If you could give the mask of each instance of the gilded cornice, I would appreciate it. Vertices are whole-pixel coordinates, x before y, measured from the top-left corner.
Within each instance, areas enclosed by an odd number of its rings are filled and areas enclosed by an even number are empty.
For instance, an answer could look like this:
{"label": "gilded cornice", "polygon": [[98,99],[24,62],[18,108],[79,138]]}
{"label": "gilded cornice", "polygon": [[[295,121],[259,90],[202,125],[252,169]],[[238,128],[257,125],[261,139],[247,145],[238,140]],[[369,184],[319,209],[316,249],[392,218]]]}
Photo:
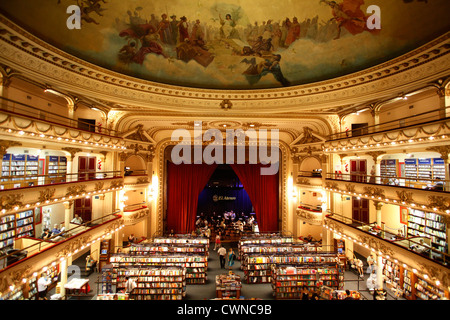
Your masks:
{"label": "gilded cornice", "polygon": [[69,91],[73,91],[86,96],[108,101],[112,99],[118,103],[127,103],[148,108],[158,108],[166,110],[178,110],[201,111],[207,109],[223,114],[230,111],[221,109],[220,103],[225,100],[230,100],[233,112],[246,113],[250,110],[257,110],[261,113],[287,112],[345,105],[369,100],[380,96],[380,94],[396,93],[421,82],[430,81],[430,77],[438,77],[448,73],[450,44],[449,43],[449,32],[423,46],[397,58],[368,69],[330,80],[285,88],[234,91],[224,90],[196,89],[160,84],[127,76],[93,65],[66,53],[44,42],[13,23],[4,16],[0,16],[0,62],[35,78]]}

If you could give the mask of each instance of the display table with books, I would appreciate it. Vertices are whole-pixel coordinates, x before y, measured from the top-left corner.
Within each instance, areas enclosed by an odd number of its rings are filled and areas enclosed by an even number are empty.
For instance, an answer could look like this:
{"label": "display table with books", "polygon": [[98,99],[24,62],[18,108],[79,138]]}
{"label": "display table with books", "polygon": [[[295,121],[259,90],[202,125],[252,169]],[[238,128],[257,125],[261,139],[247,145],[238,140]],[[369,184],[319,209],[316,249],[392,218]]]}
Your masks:
{"label": "display table with books", "polygon": [[242,285],[240,276],[233,273],[226,274],[216,275],[216,298],[239,298],[241,295],[241,291]]}

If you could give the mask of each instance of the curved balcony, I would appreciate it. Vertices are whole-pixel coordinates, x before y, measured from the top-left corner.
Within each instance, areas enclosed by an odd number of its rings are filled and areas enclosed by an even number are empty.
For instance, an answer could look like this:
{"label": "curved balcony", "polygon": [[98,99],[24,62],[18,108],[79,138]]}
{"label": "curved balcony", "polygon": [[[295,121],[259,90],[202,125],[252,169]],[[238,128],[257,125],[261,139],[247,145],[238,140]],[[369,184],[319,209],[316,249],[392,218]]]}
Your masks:
{"label": "curved balcony", "polygon": [[389,260],[415,273],[420,273],[434,281],[445,289],[450,285],[448,277],[450,265],[450,256],[446,253],[435,251],[427,245],[422,243],[420,237],[400,237],[396,234],[387,231],[386,228],[382,229],[376,228],[375,224],[366,224],[335,213],[329,212],[324,219],[324,227],[345,240],[352,241],[354,245],[358,245],[387,260]]}
{"label": "curved balcony", "polygon": [[149,216],[150,212],[150,208],[148,208],[147,204],[144,200],[143,202],[130,205],[126,205],[123,209],[123,216],[124,224],[127,225],[133,225],[137,223],[142,221]]}
{"label": "curved balcony", "polygon": [[65,174],[58,177],[57,175],[43,176],[44,178],[53,179],[55,183],[38,185],[19,188],[0,190],[0,196],[1,204],[0,209],[2,214],[31,209],[35,207],[43,206],[77,199],[106,193],[116,191],[123,188],[123,178],[118,171],[105,172],[84,174]]}
{"label": "curved balcony", "polygon": [[10,285],[21,285],[23,279],[31,278],[33,273],[38,273],[48,266],[58,264],[67,259],[78,252],[90,247],[91,245],[123,227],[123,221],[119,211],[117,211],[97,219],[79,225],[71,224],[71,228],[59,234],[45,240],[34,238],[19,239],[15,248],[14,253],[7,254],[0,257],[0,292],[5,292]]}
{"label": "curved balcony", "polygon": [[[327,173],[325,186],[325,190],[368,199],[385,203],[397,205],[445,215],[450,214],[450,198],[447,197],[449,181],[445,180],[439,180],[397,177],[374,176],[351,174]],[[388,181],[388,184],[383,183]]]}
{"label": "curved balcony", "polygon": [[353,229],[357,230],[377,239],[389,242],[397,247],[407,250],[412,253],[414,253],[423,258],[429,259],[446,267],[446,268],[450,268],[450,255],[444,252],[439,251],[432,248],[429,243],[430,239],[426,237],[415,236],[413,237],[407,237],[395,232],[388,231],[386,226],[377,226],[376,222],[368,224],[328,211],[326,218],[345,225]]}
{"label": "curved balcony", "polygon": [[69,145],[88,147],[94,147],[99,149],[116,150],[125,149],[123,138],[119,136],[119,132],[100,126],[93,125],[88,123],[63,116],[22,103],[5,98],[0,97],[0,128],[3,134],[7,135],[14,139],[19,140],[24,137],[37,140],[43,140],[47,143],[53,142],[58,144],[65,143]]}
{"label": "curved balcony", "polygon": [[427,143],[432,140],[436,142],[448,142],[450,139],[450,117],[441,118],[440,114],[447,113],[449,108],[445,109],[437,109],[423,113],[420,113],[413,116],[401,118],[379,124],[364,127],[353,130],[335,133],[327,136],[324,145],[325,152],[330,152],[366,150],[374,148],[397,148],[400,146],[404,147],[415,144]]}

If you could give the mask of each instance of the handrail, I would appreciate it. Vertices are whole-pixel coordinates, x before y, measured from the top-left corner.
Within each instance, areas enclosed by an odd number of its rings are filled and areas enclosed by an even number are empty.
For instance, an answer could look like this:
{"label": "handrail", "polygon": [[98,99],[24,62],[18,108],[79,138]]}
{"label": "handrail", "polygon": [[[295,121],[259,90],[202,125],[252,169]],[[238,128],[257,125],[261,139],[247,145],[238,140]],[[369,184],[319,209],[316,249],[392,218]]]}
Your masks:
{"label": "handrail", "polygon": [[[122,177],[121,171],[101,171],[97,172],[75,173],[54,173],[42,175],[24,175],[0,176],[0,183],[4,188],[0,190],[0,192],[12,189],[27,188],[46,185],[62,183],[78,182],[80,181],[97,180],[114,178],[118,178]],[[22,186],[15,188],[14,185],[19,183],[28,183],[28,186]]]}
{"label": "handrail", "polygon": [[[97,227],[102,224],[110,221],[119,217],[120,210],[117,210],[112,213],[90,221],[85,222],[67,230],[60,234],[54,235],[46,239],[33,238],[40,241],[40,242],[31,245],[22,249],[18,250],[13,253],[5,255],[0,256],[0,259],[6,259],[21,252],[26,253],[33,248],[38,247],[37,252],[31,256],[41,253],[41,246],[43,242],[50,242],[54,244],[58,244],[62,242],[67,241],[75,237],[80,233],[85,231],[84,228],[91,228]],[[0,272],[12,266],[21,261],[20,260],[0,270]],[[67,238],[62,238],[62,234],[71,235]],[[61,237],[61,240],[55,241],[57,239]],[[78,229],[79,229],[79,232],[73,232]],[[101,223],[97,223],[98,221],[102,221]],[[45,246],[45,250],[49,249]],[[103,220],[108,219],[107,222]],[[88,226],[93,225],[93,227]]]}
{"label": "handrail", "polygon": [[[437,116],[430,116],[431,113],[437,112],[439,117],[440,112],[447,110],[448,107],[444,109],[436,109],[429,111],[417,114],[413,116],[405,117],[369,126],[367,126],[355,129],[331,134],[326,137],[326,141],[330,141],[343,139],[370,134],[377,133],[384,131],[388,131],[395,130],[401,128],[408,128],[416,126],[423,125],[427,123],[444,121],[448,121],[450,118],[439,118],[435,119]],[[419,122],[406,125],[406,122],[414,121],[414,119]],[[405,125],[400,123],[405,120]],[[423,118],[424,114],[428,116]]]}
{"label": "handrail", "polygon": [[[382,175],[373,175],[353,173],[340,173],[336,172],[332,173],[328,172],[326,175],[326,179],[347,181],[354,182],[384,185],[398,186],[411,188],[418,189],[422,189],[438,191],[443,191],[447,192],[450,191],[450,180],[438,179],[431,179],[419,177],[405,177]],[[424,183],[427,186],[424,189]]]}
{"label": "handrail", "polygon": [[400,236],[400,235],[391,233],[381,229],[375,228],[376,223],[365,223],[327,210],[328,214],[325,216],[328,218],[345,224],[352,228],[358,229],[358,231],[366,233],[403,248],[409,251],[440,264],[450,269],[450,255],[446,253],[434,249],[426,244],[422,244],[420,240],[427,239],[426,237],[415,236],[413,237]]}
{"label": "handrail", "polygon": [[142,202],[129,205],[127,205],[123,208],[123,212],[131,212],[139,210],[149,208],[145,205],[146,203],[146,201],[142,201]]}
{"label": "handrail", "polygon": [[298,171],[298,176],[305,177],[314,177],[321,178],[322,176],[322,170],[320,169],[315,169],[311,171],[304,171],[306,170]]}
{"label": "handrail", "polygon": [[[120,137],[118,131],[100,126],[90,124],[81,120],[77,120],[64,116],[60,115],[41,109],[16,101],[6,98],[0,96],[0,109],[1,111],[23,116],[41,121],[48,122],[62,126],[69,127],[88,132],[93,132],[104,135],[115,137]],[[37,117],[38,113],[39,112],[47,116],[43,119]],[[80,125],[88,128],[88,130],[83,129]],[[48,114],[51,117],[47,117]],[[49,118],[51,120],[46,120]]]}

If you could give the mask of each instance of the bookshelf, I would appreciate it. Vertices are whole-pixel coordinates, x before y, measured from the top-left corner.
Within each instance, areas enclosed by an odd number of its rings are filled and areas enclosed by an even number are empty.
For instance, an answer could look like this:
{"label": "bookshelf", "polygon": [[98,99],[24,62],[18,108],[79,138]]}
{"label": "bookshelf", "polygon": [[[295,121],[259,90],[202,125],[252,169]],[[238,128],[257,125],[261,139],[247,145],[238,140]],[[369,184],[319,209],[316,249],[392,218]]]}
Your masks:
{"label": "bookshelf", "polygon": [[436,287],[430,282],[419,277],[417,277],[415,284],[414,282],[415,294],[416,298],[423,300],[430,300],[447,299],[449,298],[448,293],[447,293],[443,290]]}
{"label": "bookshelf", "polygon": [[318,266],[323,265],[338,265],[338,259],[336,253],[322,252],[318,252],[316,253],[312,252],[310,253],[300,253],[296,254],[292,253],[260,254],[247,254],[244,256],[243,263],[244,278],[248,284],[257,283],[268,283],[272,282],[273,272],[273,267],[281,265],[314,265]]}
{"label": "bookshelf", "polygon": [[65,182],[66,178],[65,176],[67,172],[67,158],[64,156],[47,156],[46,159],[46,172],[48,176],[49,182],[50,183],[52,183]]}
{"label": "bookshelf", "polygon": [[39,155],[13,154],[5,154],[2,159],[2,177],[10,177],[7,179],[5,178],[1,179],[2,183],[2,189],[9,188],[14,188],[32,186],[37,185],[38,175],[39,159]]}
{"label": "bookshelf", "polygon": [[28,287],[25,296],[26,294],[27,299],[30,300],[38,300],[38,295],[37,297],[38,292],[37,287],[37,277],[34,277],[30,279],[28,283]]}
{"label": "bookshelf", "polygon": [[403,282],[402,286],[404,294],[404,297],[409,300],[413,300],[414,298],[413,293],[413,279],[415,275],[412,272],[405,269],[404,271],[403,269]]}
{"label": "bookshelf", "polygon": [[423,158],[413,159],[405,159],[405,177],[413,179],[407,181],[407,183],[417,182],[419,186],[425,187],[426,185],[430,183],[430,180],[434,180],[438,178],[445,180],[445,163],[443,159],[439,158]]}
{"label": "bookshelf", "polygon": [[407,231],[407,235],[410,237],[418,236],[423,237],[430,238],[431,244],[431,249],[442,252],[446,252],[447,234],[447,229],[445,221],[443,216],[435,213],[430,212],[426,212],[419,210],[413,209],[409,209]]}
{"label": "bookshelf", "polygon": [[34,237],[34,214],[33,210],[27,210],[27,211],[16,213],[16,238],[24,237],[27,236]]}
{"label": "bookshelf", "polygon": [[417,159],[405,159],[404,162],[405,166],[405,170],[404,170],[406,179],[407,178],[412,178],[407,180],[406,181],[407,186],[411,183],[416,181],[417,177]]}
{"label": "bookshelf", "polygon": [[384,159],[386,160],[381,160],[380,165],[380,176],[389,178],[393,177],[395,178],[399,176],[398,171],[398,161],[395,159]]}
{"label": "bookshelf", "polygon": [[233,273],[227,274],[216,275],[215,284],[216,282],[216,297],[220,299],[240,298],[241,294],[242,284],[240,276]]}
{"label": "bookshelf", "polygon": [[111,251],[111,239],[105,239],[107,240],[102,240],[100,244],[99,264],[99,270],[103,270],[102,269],[105,265],[109,264],[109,260]]}
{"label": "bookshelf", "polygon": [[122,288],[125,281],[125,277],[130,268],[166,267],[180,267],[185,268],[185,280],[187,284],[202,284],[206,283],[207,277],[206,269],[207,257],[195,255],[164,255],[160,256],[156,255],[152,256],[137,256],[125,254],[111,254],[110,261],[113,267],[113,284],[115,284],[117,288]]}
{"label": "bookshelf", "polygon": [[204,244],[175,243],[162,244],[158,243],[143,243],[141,244],[132,244],[129,250],[130,254],[135,255],[141,255],[164,254],[194,254],[199,255],[208,256],[208,252]]}
{"label": "bookshelf", "polygon": [[16,232],[15,227],[15,215],[13,214],[11,215],[7,215],[0,217],[0,249],[5,249],[12,248],[14,244],[14,240]]}
{"label": "bookshelf", "polygon": [[312,266],[299,267],[293,266],[279,266],[274,268],[272,287],[275,299],[300,299],[304,289],[311,291],[317,291],[322,285],[334,289],[339,289],[340,277],[340,272],[336,265],[329,265],[320,267]]}
{"label": "bookshelf", "polygon": [[395,296],[402,296],[409,300],[414,300],[418,299],[427,300],[450,299],[449,292],[437,286],[430,281],[425,279],[395,263],[386,259],[382,259],[383,275],[385,278],[387,287],[391,289]]}
{"label": "bookshelf", "polygon": [[138,270],[136,280],[137,287],[130,293],[129,298],[131,300],[182,300],[185,295],[185,268],[179,267],[170,267],[168,268],[164,268],[142,269]]}

